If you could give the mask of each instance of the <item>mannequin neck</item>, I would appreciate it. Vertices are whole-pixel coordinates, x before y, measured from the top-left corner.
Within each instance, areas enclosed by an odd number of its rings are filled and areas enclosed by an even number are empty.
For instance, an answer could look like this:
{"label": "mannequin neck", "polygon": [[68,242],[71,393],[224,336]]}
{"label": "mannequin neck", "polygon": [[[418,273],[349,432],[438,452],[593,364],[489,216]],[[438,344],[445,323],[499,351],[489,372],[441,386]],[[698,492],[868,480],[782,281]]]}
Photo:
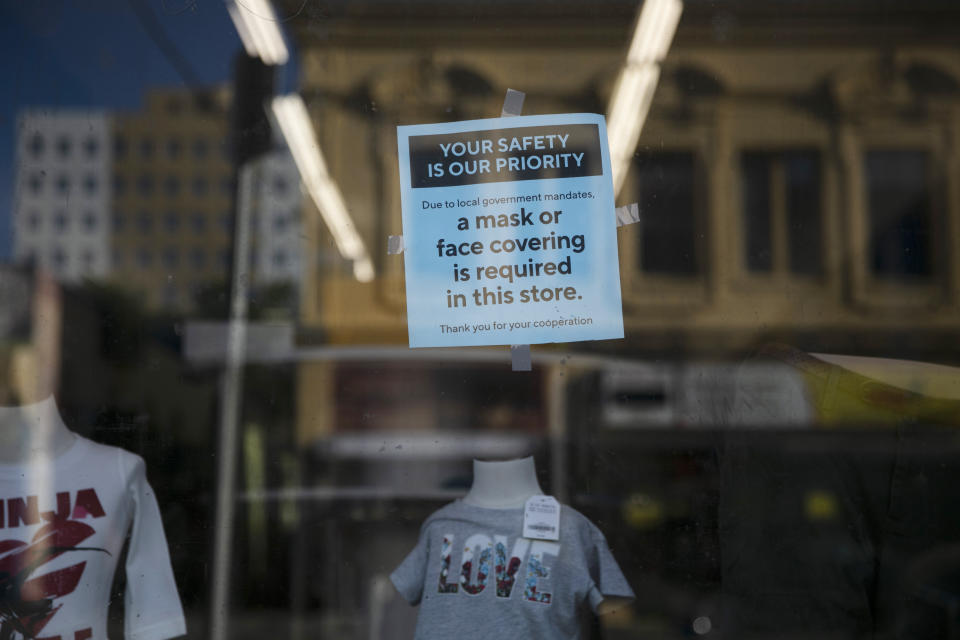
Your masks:
{"label": "mannequin neck", "polygon": [[470,490],[463,500],[466,504],[488,508],[514,508],[523,507],[530,496],[543,494],[537,480],[534,460],[532,456],[526,458],[499,462],[473,461],[474,480]]}
{"label": "mannequin neck", "polygon": [[76,437],[63,422],[53,396],[49,396],[45,399],[35,403],[18,406],[0,406],[0,463],[11,464],[26,463],[36,459],[54,457],[66,451],[75,441]]}

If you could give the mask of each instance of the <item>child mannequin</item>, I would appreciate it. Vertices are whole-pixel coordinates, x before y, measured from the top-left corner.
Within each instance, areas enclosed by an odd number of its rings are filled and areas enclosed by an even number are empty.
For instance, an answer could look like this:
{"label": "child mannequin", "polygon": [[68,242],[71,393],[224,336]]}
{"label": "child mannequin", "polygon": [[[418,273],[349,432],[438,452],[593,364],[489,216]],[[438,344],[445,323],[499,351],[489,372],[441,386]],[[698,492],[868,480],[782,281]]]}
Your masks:
{"label": "child mannequin", "polygon": [[473,460],[474,481],[463,502],[477,507],[506,509],[511,508],[522,508],[531,496],[543,494],[537,480],[533,456],[524,458],[504,461],[489,461]]}
{"label": "child mannequin", "polygon": [[59,413],[54,397],[51,395],[38,402],[16,406],[0,406],[0,464],[21,464],[40,459],[51,459],[68,450],[77,438],[64,424]]}

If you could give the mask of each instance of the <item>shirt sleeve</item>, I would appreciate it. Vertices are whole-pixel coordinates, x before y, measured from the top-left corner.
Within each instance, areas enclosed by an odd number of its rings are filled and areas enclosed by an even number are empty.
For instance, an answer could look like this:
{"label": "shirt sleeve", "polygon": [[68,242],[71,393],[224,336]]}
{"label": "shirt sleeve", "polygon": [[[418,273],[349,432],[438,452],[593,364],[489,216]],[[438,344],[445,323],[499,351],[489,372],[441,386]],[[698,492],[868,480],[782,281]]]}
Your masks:
{"label": "shirt sleeve", "polygon": [[186,634],[185,620],[173,574],[159,508],[153,491],[147,481],[144,461],[138,456],[133,456],[128,460],[123,460],[131,467],[127,474],[128,489],[133,505],[133,520],[126,564],[125,621],[125,637],[131,640],[164,640]]}
{"label": "shirt sleeve", "polygon": [[427,544],[428,538],[427,527],[421,529],[419,540],[417,544],[390,576],[391,582],[404,599],[412,605],[418,605],[422,596],[427,564]]}
{"label": "shirt sleeve", "polygon": [[635,600],[635,595],[614,558],[602,533],[592,526],[592,551],[589,555],[589,572],[592,583],[588,595],[591,607],[595,613],[599,605],[604,599],[612,597],[626,599],[630,601]]}

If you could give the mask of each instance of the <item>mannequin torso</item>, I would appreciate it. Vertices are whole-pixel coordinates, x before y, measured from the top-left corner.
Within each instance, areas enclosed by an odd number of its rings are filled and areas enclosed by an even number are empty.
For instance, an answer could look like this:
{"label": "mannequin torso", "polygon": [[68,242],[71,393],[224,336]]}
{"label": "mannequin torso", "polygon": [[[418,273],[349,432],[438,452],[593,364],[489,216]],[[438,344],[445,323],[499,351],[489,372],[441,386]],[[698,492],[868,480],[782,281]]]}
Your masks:
{"label": "mannequin torso", "polygon": [[477,460],[473,461],[474,480],[469,492],[463,499],[465,503],[475,506],[487,508],[522,508],[531,496],[543,494],[537,480],[533,456],[520,459],[492,462]]}
{"label": "mannequin torso", "polygon": [[53,396],[49,396],[39,402],[17,406],[0,407],[0,464],[24,464],[33,460],[53,458],[66,451],[76,441],[76,435],[71,432],[63,422]]}

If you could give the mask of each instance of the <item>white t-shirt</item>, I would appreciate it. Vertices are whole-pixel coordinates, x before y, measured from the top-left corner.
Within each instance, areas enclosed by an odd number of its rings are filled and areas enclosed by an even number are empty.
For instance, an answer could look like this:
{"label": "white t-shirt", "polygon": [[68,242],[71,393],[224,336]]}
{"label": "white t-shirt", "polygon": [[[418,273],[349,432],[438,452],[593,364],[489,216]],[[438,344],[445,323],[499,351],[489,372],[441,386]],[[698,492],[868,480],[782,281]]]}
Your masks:
{"label": "white t-shirt", "polygon": [[128,531],[131,537],[126,561],[125,632],[127,640],[162,640],[186,634],[185,620],[173,576],[158,505],[146,478],[144,460],[135,454],[78,437],[70,448],[55,458],[27,465],[0,465],[0,637],[60,640],[107,640],[107,611],[113,577]]}

